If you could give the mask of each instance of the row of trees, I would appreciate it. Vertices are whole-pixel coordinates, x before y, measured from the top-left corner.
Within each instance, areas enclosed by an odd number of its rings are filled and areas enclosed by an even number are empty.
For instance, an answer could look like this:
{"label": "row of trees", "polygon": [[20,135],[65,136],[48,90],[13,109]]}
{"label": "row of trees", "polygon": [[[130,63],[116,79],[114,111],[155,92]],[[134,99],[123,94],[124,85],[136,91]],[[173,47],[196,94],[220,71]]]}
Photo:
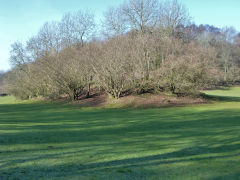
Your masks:
{"label": "row of trees", "polygon": [[104,15],[100,31],[94,20],[94,14],[87,12],[68,13],[64,15],[60,22],[45,23],[37,35],[31,38],[25,43],[17,42],[12,45],[11,56],[10,60],[15,68],[7,75],[8,92],[20,98],[28,98],[40,96],[54,98],[67,94],[71,99],[76,100],[84,94],[89,97],[92,89],[100,91],[104,90],[115,98],[131,93],[138,93],[168,91],[178,95],[194,93],[198,90],[210,86],[240,82],[240,34],[233,28],[226,28],[220,29],[207,25],[196,26],[190,23],[190,18],[185,7],[176,0],[165,1],[161,3],[156,0],[130,0],[117,7],[111,7]]}

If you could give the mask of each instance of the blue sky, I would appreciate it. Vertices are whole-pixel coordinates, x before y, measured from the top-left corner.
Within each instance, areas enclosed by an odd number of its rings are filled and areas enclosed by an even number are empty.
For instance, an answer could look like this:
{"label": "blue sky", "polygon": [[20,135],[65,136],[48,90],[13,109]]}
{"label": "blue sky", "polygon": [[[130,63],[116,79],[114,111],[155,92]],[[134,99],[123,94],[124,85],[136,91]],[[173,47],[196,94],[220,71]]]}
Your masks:
{"label": "blue sky", "polygon": [[[10,47],[11,44],[16,41],[26,41],[30,37],[36,34],[43,23],[47,21],[60,20],[64,13],[69,12],[86,9],[94,12],[96,16],[96,20],[99,20],[102,16],[102,14],[108,7],[118,5],[125,0],[8,0],[0,0],[0,70],[6,70],[10,69],[10,65],[8,63]],[[233,26],[240,32],[240,0],[180,0],[188,9],[193,20],[197,24],[210,24],[218,27]]]}

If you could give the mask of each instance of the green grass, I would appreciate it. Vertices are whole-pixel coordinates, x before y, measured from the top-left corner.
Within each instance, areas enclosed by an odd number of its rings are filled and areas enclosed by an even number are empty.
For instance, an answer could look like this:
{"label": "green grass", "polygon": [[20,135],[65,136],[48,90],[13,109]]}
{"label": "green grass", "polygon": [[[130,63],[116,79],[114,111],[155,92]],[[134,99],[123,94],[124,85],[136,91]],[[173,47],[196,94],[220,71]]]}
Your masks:
{"label": "green grass", "polygon": [[212,180],[227,179],[240,179],[240,99],[240,87],[226,90],[206,92],[208,94],[229,97],[223,101],[198,106],[146,109],[112,109],[82,108],[71,105],[31,101],[17,102],[11,97],[0,98],[0,179],[117,179],[153,179],[193,180],[200,179]]}
{"label": "green grass", "polygon": [[217,90],[207,91],[205,92],[209,95],[215,96],[230,97],[235,97],[240,98],[240,87],[227,87]]}
{"label": "green grass", "polygon": [[5,104],[10,104],[17,103],[17,101],[14,97],[10,96],[6,97],[0,97],[0,105]]}

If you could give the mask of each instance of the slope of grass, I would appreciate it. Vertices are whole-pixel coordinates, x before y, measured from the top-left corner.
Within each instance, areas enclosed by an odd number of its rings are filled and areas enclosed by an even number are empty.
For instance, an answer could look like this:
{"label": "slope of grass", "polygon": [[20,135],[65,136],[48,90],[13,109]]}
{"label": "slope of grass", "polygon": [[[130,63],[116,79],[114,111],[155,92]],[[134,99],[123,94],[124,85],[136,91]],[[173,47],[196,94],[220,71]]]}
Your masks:
{"label": "slope of grass", "polygon": [[[0,179],[125,179],[171,179],[175,180],[201,179],[212,180],[225,179],[240,179],[240,100],[217,102],[212,104],[183,107],[144,109],[117,109],[83,108],[69,105],[39,102],[31,102],[15,103],[13,97],[0,98]],[[207,92],[212,95],[223,95],[237,98],[240,90],[234,89]]]}
{"label": "slope of grass", "polygon": [[0,104],[10,104],[17,103],[16,99],[12,96],[8,96],[6,97],[0,97]]}
{"label": "slope of grass", "polygon": [[227,87],[217,90],[213,90],[207,91],[205,92],[209,95],[217,96],[230,97],[236,97],[240,98],[240,87]]}

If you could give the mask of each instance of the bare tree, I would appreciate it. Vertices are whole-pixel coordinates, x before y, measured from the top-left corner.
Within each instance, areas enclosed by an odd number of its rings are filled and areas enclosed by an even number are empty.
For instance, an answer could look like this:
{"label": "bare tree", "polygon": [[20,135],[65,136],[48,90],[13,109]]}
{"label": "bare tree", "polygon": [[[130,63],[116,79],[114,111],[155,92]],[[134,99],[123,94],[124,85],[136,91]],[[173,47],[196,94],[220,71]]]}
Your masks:
{"label": "bare tree", "polygon": [[83,45],[83,43],[91,39],[92,36],[95,29],[95,23],[94,16],[93,14],[86,11],[86,12],[79,11],[75,13],[68,13],[64,15],[60,23],[60,30],[62,38],[62,44],[63,42],[64,46],[78,45]]}
{"label": "bare tree", "polygon": [[232,61],[232,46],[234,42],[234,39],[236,35],[237,34],[235,29],[232,27],[226,27],[224,28],[223,28],[221,33],[219,41],[220,47],[221,60],[224,70],[224,76],[223,78],[225,82],[227,82],[229,77],[229,74],[231,74],[231,72],[230,70],[233,62]]}
{"label": "bare tree", "polygon": [[159,86],[166,90],[168,90],[175,94],[179,95],[184,94],[195,93],[195,91],[204,87],[210,84],[212,80],[216,77],[216,71],[217,67],[216,60],[216,53],[214,49],[210,48],[206,49],[201,47],[195,43],[186,44],[184,45],[176,40],[177,46],[176,52],[168,55],[165,66],[155,72],[160,75],[157,80],[155,80],[159,82]]}
{"label": "bare tree", "polygon": [[132,75],[133,71],[133,67],[131,59],[131,50],[134,48],[131,46],[131,42],[130,39],[123,37],[121,38],[115,38],[107,42],[102,45],[102,51],[99,58],[95,63],[96,63],[93,67],[95,72],[97,76],[98,83],[106,90],[106,92],[113,96],[114,98],[118,98],[122,95],[124,91],[128,90]]}
{"label": "bare tree", "polygon": [[131,28],[131,29],[136,30],[141,32],[145,32],[151,28],[156,25],[157,21],[158,11],[158,1],[156,0],[129,0],[129,1],[121,6],[123,15]]}
{"label": "bare tree", "polygon": [[175,32],[176,28],[179,26],[184,25],[184,26],[188,24],[190,21],[190,17],[188,11],[184,5],[182,4],[177,0],[166,0],[160,4],[160,8],[159,13],[160,11],[158,18],[159,18],[158,25],[160,28],[164,28],[168,30],[171,33]]}
{"label": "bare tree", "polygon": [[6,72],[2,71],[0,71],[0,95],[3,94],[7,93],[6,92],[4,85],[5,75],[6,77]]}
{"label": "bare tree", "polygon": [[129,29],[128,25],[127,24],[126,19],[123,15],[123,12],[121,8],[117,7],[118,8],[112,7],[111,6],[104,14],[104,19],[102,23],[103,31],[104,35],[108,37],[120,36],[125,34]]}
{"label": "bare tree", "polygon": [[29,62],[29,60],[27,56],[26,50],[24,46],[21,42],[16,42],[11,45],[10,58],[10,63],[14,66],[20,66]]}
{"label": "bare tree", "polygon": [[41,28],[38,33],[37,36],[30,38],[30,39],[27,43],[27,49],[31,54],[32,58],[36,59],[40,57],[41,55],[45,55],[47,53],[56,53],[60,52],[61,48],[61,41],[60,37],[59,26],[58,22],[54,22],[54,21],[50,23],[49,22],[45,23]]}

